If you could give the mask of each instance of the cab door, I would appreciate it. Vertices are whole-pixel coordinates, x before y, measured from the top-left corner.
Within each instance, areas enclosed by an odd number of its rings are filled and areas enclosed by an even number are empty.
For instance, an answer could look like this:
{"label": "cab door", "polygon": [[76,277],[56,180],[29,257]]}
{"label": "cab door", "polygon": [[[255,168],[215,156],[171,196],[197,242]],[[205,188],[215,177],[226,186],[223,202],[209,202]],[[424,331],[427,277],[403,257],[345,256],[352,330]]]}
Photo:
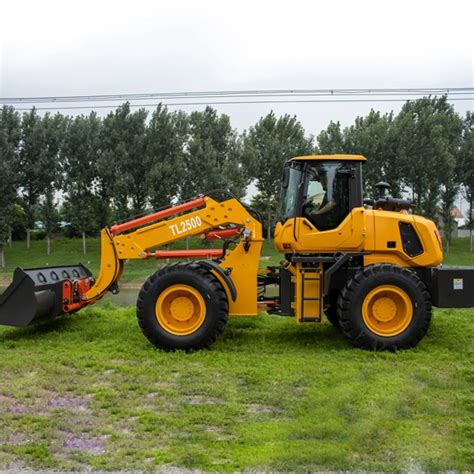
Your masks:
{"label": "cab door", "polygon": [[298,206],[299,210],[298,217],[295,218],[295,234],[294,250],[302,252],[333,252],[345,250],[359,250],[363,248],[366,234],[365,223],[365,210],[362,206],[359,179],[361,174],[357,172],[358,163],[334,161],[314,161],[307,163],[304,186],[299,198]]}

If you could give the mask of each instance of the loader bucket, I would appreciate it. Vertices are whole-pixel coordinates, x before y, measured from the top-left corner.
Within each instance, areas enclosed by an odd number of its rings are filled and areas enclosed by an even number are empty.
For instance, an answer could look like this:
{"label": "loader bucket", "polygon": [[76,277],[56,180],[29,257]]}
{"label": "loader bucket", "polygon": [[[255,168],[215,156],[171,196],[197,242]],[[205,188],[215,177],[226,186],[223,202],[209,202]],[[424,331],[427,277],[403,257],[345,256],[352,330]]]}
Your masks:
{"label": "loader bucket", "polygon": [[77,282],[91,280],[92,274],[87,268],[80,264],[68,266],[28,269],[16,268],[12,282],[0,297],[0,325],[5,325],[19,327],[24,327],[35,321],[50,319],[66,312],[63,299],[64,285],[75,289]]}

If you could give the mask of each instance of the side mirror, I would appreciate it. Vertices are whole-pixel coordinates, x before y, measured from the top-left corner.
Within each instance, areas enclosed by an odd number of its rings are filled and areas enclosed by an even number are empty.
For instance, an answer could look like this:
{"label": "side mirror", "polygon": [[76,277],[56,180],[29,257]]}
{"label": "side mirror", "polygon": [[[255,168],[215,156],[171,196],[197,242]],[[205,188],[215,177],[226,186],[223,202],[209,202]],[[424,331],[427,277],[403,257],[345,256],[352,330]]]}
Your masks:
{"label": "side mirror", "polygon": [[290,171],[288,166],[286,166],[283,168],[282,179],[282,188],[285,189],[287,188],[289,183],[289,179]]}

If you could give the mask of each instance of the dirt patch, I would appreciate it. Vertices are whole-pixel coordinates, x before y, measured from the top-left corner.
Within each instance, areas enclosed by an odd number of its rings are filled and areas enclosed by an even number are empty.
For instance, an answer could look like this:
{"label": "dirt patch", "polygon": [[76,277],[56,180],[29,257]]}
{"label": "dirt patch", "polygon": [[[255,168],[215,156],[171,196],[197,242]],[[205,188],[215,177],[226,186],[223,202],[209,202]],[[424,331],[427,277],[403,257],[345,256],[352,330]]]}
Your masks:
{"label": "dirt patch", "polygon": [[10,404],[10,405],[8,408],[8,412],[13,413],[28,413],[30,410],[24,405],[20,403],[14,402]]}
{"label": "dirt patch", "polygon": [[13,397],[5,396],[0,395],[0,413],[28,414],[39,416],[43,416],[47,415],[47,411],[44,410],[44,404],[42,399],[27,399],[25,403],[19,402]]}
{"label": "dirt patch", "polygon": [[66,438],[63,444],[63,448],[69,450],[78,451],[89,454],[94,455],[98,455],[102,454],[106,452],[104,445],[104,443],[107,438],[106,436],[96,437],[85,433],[78,435],[71,433],[67,433]]}
{"label": "dirt patch", "polygon": [[7,472],[10,471],[13,473],[24,472],[33,472],[31,468],[28,468],[27,464],[20,460],[16,460],[11,462],[7,465]]}
{"label": "dirt patch", "polygon": [[216,441],[227,441],[233,439],[235,439],[235,437],[226,432],[226,430],[220,427],[214,426],[207,426],[204,430],[204,432],[209,433],[213,435]]}
{"label": "dirt patch", "polygon": [[64,408],[78,411],[83,412],[89,411],[89,406],[91,395],[82,397],[78,396],[72,396],[67,397],[58,395],[51,398],[49,401],[48,405],[53,408]]}
{"label": "dirt patch", "polygon": [[0,412],[3,411],[13,413],[27,413],[42,416],[46,416],[50,414],[52,410],[65,409],[78,413],[83,413],[87,414],[91,412],[90,407],[90,403],[92,395],[81,396],[73,395],[61,395],[52,391],[40,391],[35,398],[28,399],[26,404],[16,401],[13,397],[0,396]]}
{"label": "dirt patch", "polygon": [[135,431],[134,432],[134,427],[139,417],[133,416],[119,420],[115,425],[114,428],[115,428],[117,432],[123,433],[129,435],[134,435]]}
{"label": "dirt patch", "polygon": [[16,432],[11,434],[5,444],[14,446],[18,446],[27,444],[31,442],[31,440],[26,437],[24,433],[23,433]]}
{"label": "dirt patch", "polygon": [[23,404],[18,402],[15,398],[7,396],[0,395],[0,413],[2,412],[7,413],[5,412],[14,413],[24,413],[28,412],[28,408]]}
{"label": "dirt patch", "polygon": [[91,414],[90,403],[92,395],[81,396],[71,395],[60,395],[52,391],[45,391],[41,390],[35,398],[23,399],[19,401],[12,397],[0,396],[0,413],[28,414],[38,416],[50,416],[52,411],[60,409],[64,409],[79,414]]}
{"label": "dirt patch", "polygon": [[161,473],[172,474],[200,474],[204,471],[198,469],[194,469],[178,467],[167,465],[162,469],[158,470],[157,472]]}
{"label": "dirt patch", "polygon": [[223,402],[222,400],[215,398],[205,396],[201,395],[190,395],[192,396],[188,396],[184,397],[184,403],[186,403],[192,405],[207,405],[222,404]]}
{"label": "dirt patch", "polygon": [[247,409],[249,413],[280,413],[283,411],[278,407],[270,405],[256,404],[247,404]]}

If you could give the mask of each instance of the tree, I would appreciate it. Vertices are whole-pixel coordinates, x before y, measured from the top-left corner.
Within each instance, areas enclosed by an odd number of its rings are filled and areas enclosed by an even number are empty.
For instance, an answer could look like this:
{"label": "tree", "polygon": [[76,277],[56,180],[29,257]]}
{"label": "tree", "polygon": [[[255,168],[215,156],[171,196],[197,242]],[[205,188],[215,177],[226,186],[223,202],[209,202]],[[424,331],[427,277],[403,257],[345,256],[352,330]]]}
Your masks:
{"label": "tree", "polygon": [[58,226],[59,214],[57,208],[57,200],[54,194],[61,189],[62,183],[62,178],[60,164],[60,152],[64,141],[66,120],[62,115],[58,114],[54,116],[47,114],[39,122],[41,141],[41,145],[38,151],[39,153],[38,164],[41,171],[38,176],[38,188],[41,195],[41,201],[38,207],[38,216],[42,222],[46,234],[47,246],[47,255],[51,254],[51,234],[57,230]]}
{"label": "tree", "polygon": [[30,112],[23,114],[21,125],[21,146],[19,156],[20,165],[19,168],[20,193],[22,198],[22,203],[25,210],[27,223],[27,246],[29,249],[30,243],[30,230],[34,228],[35,217],[34,212],[37,203],[43,189],[44,176],[47,171],[43,169],[40,160],[40,153],[42,146],[42,132],[40,123],[41,119],[38,115],[34,107]]}
{"label": "tree", "polygon": [[256,200],[266,219],[267,237],[270,241],[272,224],[276,215],[281,183],[281,175],[283,166],[288,159],[300,155],[311,153],[313,149],[312,138],[306,138],[304,130],[300,122],[293,116],[285,115],[277,119],[273,111],[266,116],[261,118],[255,126],[251,127],[244,136],[245,149],[244,161],[250,177],[255,179],[258,192]]}
{"label": "tree", "polygon": [[[448,104],[446,97],[439,98],[423,98],[412,101],[407,101],[396,118],[394,124],[398,141],[398,154],[400,162],[400,168],[406,184],[411,188],[418,212],[431,219],[437,220],[438,203],[442,197],[443,203],[443,213],[447,214],[452,206],[452,199],[453,193],[450,189],[455,185],[454,181],[456,162],[455,157],[458,152],[461,123],[460,117],[456,114],[452,106]],[[449,191],[442,194],[443,187]],[[447,224],[449,232],[449,218]]]}
{"label": "tree", "polygon": [[4,106],[0,111],[0,213],[0,268],[5,267],[4,244],[8,237],[11,243],[11,227],[14,214],[14,206],[16,198],[17,177],[18,165],[18,149],[20,138],[20,119],[18,115],[12,107]]}
{"label": "tree", "polygon": [[114,165],[115,159],[115,153],[110,149],[104,149],[104,137],[107,135],[102,126],[100,134],[100,140],[102,144],[102,148],[97,159],[97,175],[95,185],[95,193],[98,197],[98,206],[96,211],[99,227],[103,228],[109,225],[113,221],[112,201],[115,191],[115,179],[117,172]]}
{"label": "tree", "polygon": [[462,184],[464,189],[464,195],[469,205],[468,220],[468,224],[470,232],[470,252],[474,251],[473,233],[474,223],[474,112],[467,112],[464,122],[460,152],[459,157],[459,162],[458,172],[459,180]]}
{"label": "tree", "polygon": [[134,113],[130,112],[130,104],[127,102],[109,114],[103,121],[102,134],[102,142],[103,152],[98,160],[99,182],[99,194],[108,201],[113,197],[116,218],[123,219],[130,217],[132,213],[137,214],[142,212],[145,208],[148,195],[148,181],[145,175],[149,168],[145,147],[146,136],[145,134],[147,113],[145,109],[141,109]]}
{"label": "tree", "polygon": [[26,214],[24,209],[18,200],[16,195],[16,200],[12,206],[11,211],[11,215],[10,226],[11,234],[9,237],[9,244],[11,245],[13,238],[16,238],[18,240],[24,240],[26,235],[27,223],[26,218]]}
{"label": "tree", "polygon": [[185,171],[184,150],[188,139],[189,131],[187,116],[182,112],[170,113],[166,107],[161,104],[154,111],[146,133],[146,148],[147,160],[150,165],[146,175],[151,205],[155,209],[165,206],[177,198],[185,181]]}
{"label": "tree", "polygon": [[317,138],[317,149],[320,154],[335,154],[346,153],[346,145],[345,141],[344,134],[341,128],[340,122],[335,122],[331,121],[328,126],[326,130],[321,131]]}
{"label": "tree", "polygon": [[375,191],[375,184],[380,181],[386,181],[391,187],[391,195],[398,197],[401,191],[401,172],[397,162],[396,147],[394,143],[392,129],[393,113],[382,115],[372,109],[366,117],[357,117],[354,124],[344,130],[344,152],[352,154],[360,154],[367,158],[363,168],[364,188],[367,194],[373,194]]}
{"label": "tree", "polygon": [[459,181],[458,183],[455,167],[455,163],[447,167],[447,171],[443,177],[442,182],[441,201],[442,205],[441,210],[441,214],[442,218],[444,239],[446,247],[446,251],[449,251],[450,246],[452,239],[452,234],[454,227],[454,219],[452,213],[456,197],[459,191]]}
{"label": "tree", "polygon": [[218,116],[216,110],[210,107],[201,112],[193,112],[189,118],[189,131],[190,135],[186,153],[184,154],[186,178],[182,191],[184,198],[208,191],[219,189],[227,190],[240,197],[244,197],[248,180],[242,165],[242,145],[235,130],[231,128],[230,119],[226,114]]}
{"label": "tree", "polygon": [[83,241],[83,253],[87,254],[86,233],[96,229],[100,218],[96,211],[99,206],[99,198],[93,193],[97,176],[97,163],[100,153],[100,121],[94,111],[88,117],[80,116],[69,122],[66,132],[61,154],[61,166],[63,178],[63,189],[66,193],[64,205],[64,215],[72,229],[81,233]]}
{"label": "tree", "polygon": [[40,202],[38,206],[38,213],[41,219],[41,223],[46,234],[47,248],[47,255],[51,255],[51,235],[59,229],[59,213],[57,209],[57,202],[54,196],[54,189],[47,189],[44,195],[40,198]]}

